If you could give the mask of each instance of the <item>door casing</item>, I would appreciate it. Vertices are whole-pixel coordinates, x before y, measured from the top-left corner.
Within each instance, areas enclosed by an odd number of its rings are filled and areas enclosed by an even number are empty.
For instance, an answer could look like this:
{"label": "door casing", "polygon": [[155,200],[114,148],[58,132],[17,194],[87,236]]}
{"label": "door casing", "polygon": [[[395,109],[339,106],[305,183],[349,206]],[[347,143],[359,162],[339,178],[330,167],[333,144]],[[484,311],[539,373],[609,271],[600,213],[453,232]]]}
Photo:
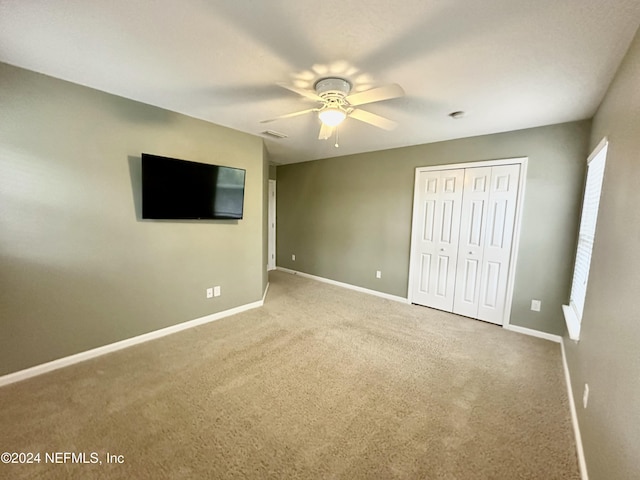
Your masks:
{"label": "door casing", "polygon": [[276,269],[276,181],[270,179],[268,182],[268,256],[267,269],[272,270]]}

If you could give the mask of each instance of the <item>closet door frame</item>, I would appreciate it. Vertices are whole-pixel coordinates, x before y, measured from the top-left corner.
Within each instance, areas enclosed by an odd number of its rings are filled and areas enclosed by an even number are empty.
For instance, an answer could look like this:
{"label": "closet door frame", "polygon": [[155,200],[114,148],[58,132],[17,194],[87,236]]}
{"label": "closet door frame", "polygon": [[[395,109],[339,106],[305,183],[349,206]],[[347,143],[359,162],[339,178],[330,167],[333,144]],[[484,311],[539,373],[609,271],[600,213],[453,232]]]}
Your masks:
{"label": "closet door frame", "polygon": [[528,156],[503,159],[419,167],[415,168],[414,193],[411,235],[410,257],[408,287],[407,296],[409,303],[413,303],[413,284],[418,281],[416,264],[417,256],[415,251],[416,245],[414,238],[419,220],[420,211],[419,202],[419,172],[436,171],[482,167],[489,167],[516,164],[520,166],[518,191],[516,203],[514,230],[506,289],[506,297],[502,319],[502,326],[507,327],[510,323],[510,314],[512,305],[516,266],[519,248],[522,215],[527,173]]}

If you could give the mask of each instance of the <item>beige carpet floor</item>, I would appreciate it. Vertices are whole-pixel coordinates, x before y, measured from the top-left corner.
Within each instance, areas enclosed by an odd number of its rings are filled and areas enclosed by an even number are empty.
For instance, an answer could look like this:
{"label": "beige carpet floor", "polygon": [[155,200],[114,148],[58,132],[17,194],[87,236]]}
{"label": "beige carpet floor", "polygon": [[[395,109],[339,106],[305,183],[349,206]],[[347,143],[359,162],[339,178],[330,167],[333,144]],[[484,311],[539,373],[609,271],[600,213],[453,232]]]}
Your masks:
{"label": "beige carpet floor", "polygon": [[[280,272],[271,272],[269,292],[264,307],[72,366],[0,389],[0,452],[41,452],[41,464],[0,465],[0,478],[170,479],[579,479],[578,470],[559,344],[507,331],[489,324],[422,307],[405,305]],[[45,452],[85,452],[87,463],[45,463]],[[106,463],[106,453],[119,456],[124,463]]]}

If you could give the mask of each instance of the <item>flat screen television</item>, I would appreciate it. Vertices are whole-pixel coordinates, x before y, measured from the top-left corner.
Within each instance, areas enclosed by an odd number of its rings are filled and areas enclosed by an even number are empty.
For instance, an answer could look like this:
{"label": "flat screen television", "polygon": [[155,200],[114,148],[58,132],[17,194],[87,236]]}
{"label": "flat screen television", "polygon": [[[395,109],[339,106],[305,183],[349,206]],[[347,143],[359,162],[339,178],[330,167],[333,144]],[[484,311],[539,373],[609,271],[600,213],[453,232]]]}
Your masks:
{"label": "flat screen television", "polygon": [[243,219],[245,173],[244,169],[213,165],[142,153],[142,219]]}

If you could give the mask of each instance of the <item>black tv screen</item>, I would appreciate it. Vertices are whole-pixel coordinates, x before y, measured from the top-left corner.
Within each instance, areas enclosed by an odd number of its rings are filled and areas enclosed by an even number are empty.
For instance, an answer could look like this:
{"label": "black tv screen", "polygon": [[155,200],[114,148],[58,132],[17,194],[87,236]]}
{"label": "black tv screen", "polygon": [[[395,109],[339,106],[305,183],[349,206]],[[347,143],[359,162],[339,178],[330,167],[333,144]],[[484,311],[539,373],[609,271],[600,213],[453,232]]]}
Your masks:
{"label": "black tv screen", "polygon": [[213,165],[182,160],[143,153],[142,158],[142,219],[243,219],[245,173],[244,169]]}

